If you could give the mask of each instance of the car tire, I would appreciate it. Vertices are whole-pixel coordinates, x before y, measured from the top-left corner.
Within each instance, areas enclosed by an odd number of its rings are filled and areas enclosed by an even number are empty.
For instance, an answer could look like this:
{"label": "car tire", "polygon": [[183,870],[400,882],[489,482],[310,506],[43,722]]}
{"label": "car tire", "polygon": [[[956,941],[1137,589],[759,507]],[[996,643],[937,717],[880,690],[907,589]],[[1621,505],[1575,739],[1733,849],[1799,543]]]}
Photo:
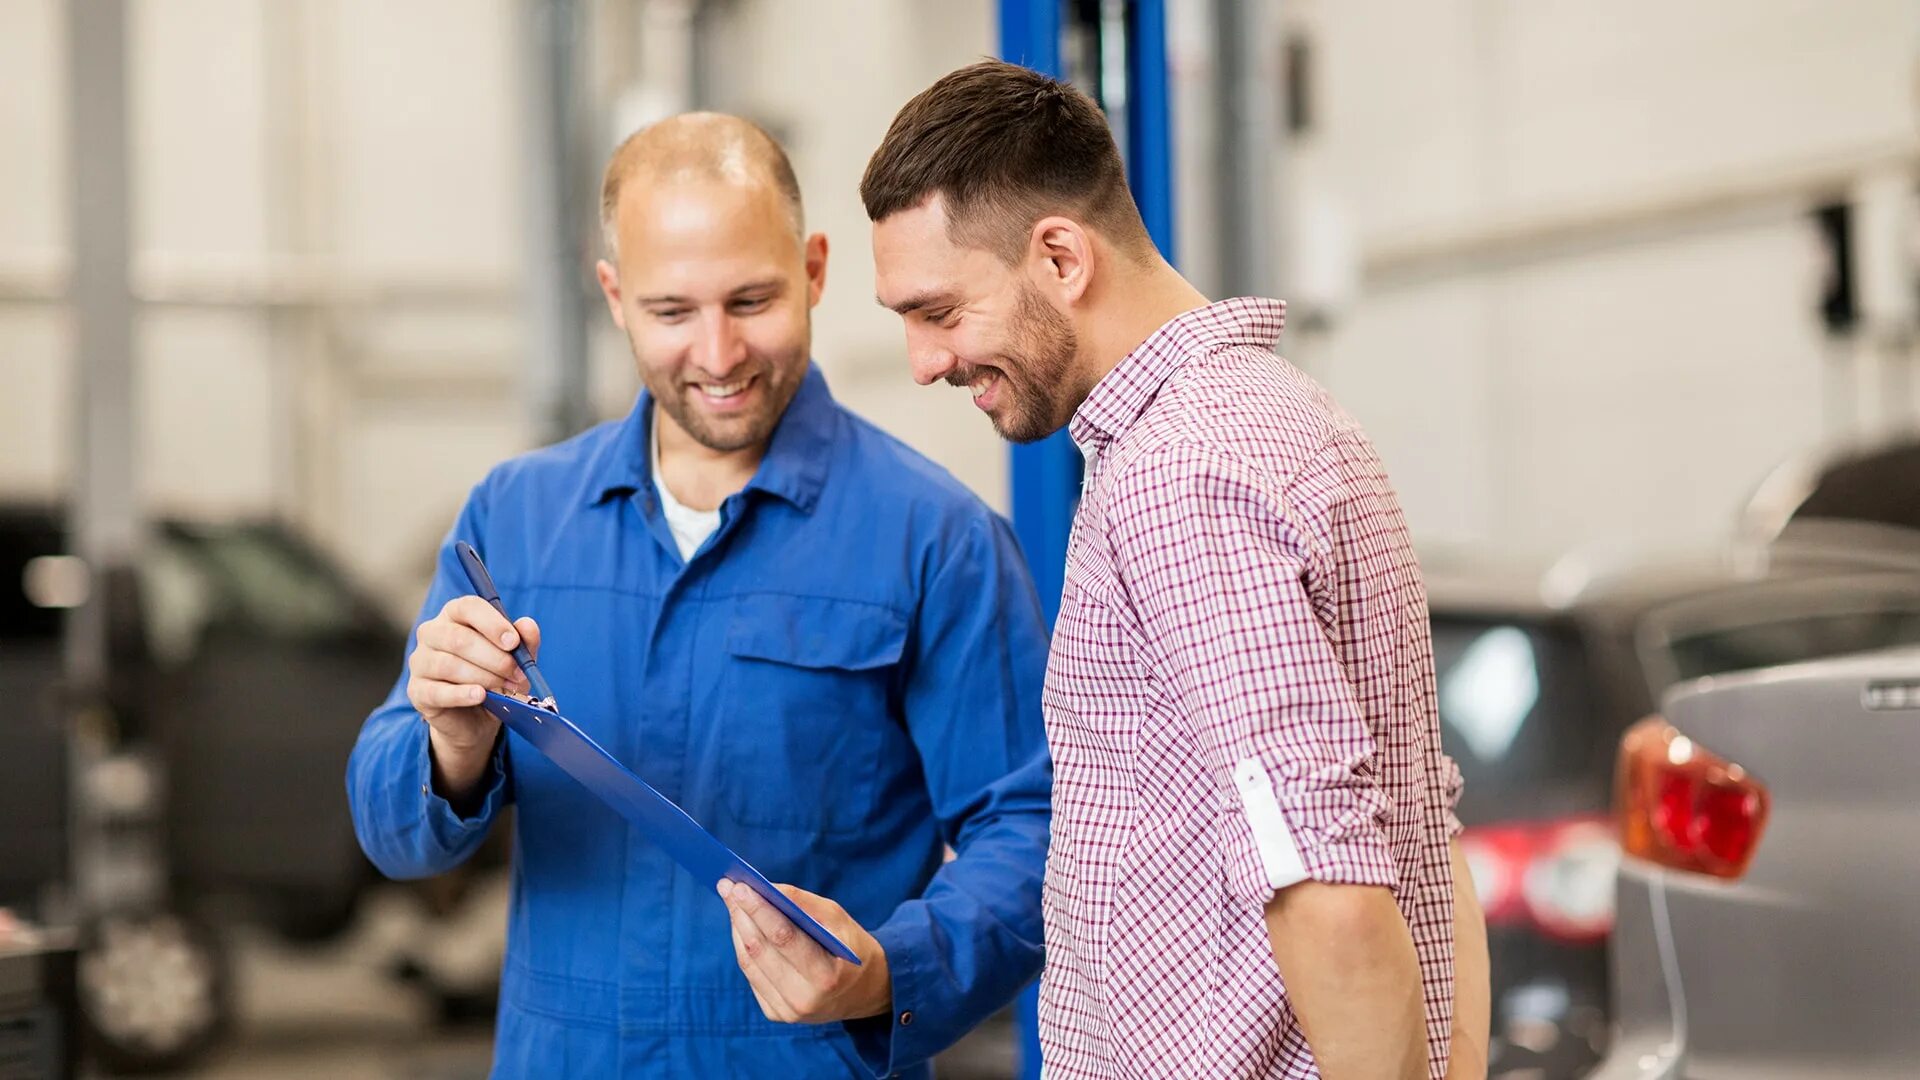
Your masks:
{"label": "car tire", "polygon": [[92,923],[83,939],[75,978],[83,1033],[91,1059],[106,1073],[125,1075],[176,1070],[194,1061],[221,1040],[230,1025],[232,1004],[230,959],[219,938],[209,928],[175,911],[109,914]]}

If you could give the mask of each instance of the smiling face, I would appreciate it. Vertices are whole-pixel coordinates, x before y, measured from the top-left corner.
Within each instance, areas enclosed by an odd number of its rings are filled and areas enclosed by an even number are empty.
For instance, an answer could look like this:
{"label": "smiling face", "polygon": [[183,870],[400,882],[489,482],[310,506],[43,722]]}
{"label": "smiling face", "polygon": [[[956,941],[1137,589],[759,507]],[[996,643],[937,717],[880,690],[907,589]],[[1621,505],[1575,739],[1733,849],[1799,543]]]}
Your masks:
{"label": "smiling face", "polygon": [[625,331],[642,379],[668,421],[706,448],[722,453],[763,449],[807,373],[810,350],[810,312],[824,288],[827,246],[822,234],[799,241],[789,209],[773,185],[752,180],[732,181],[682,177],[631,184],[621,195],[615,220],[619,266],[600,262],[600,280],[615,321]]}
{"label": "smiling face", "polygon": [[877,297],[881,304],[901,314],[905,324],[909,361],[915,380],[924,386],[940,380],[969,389],[1000,435],[1014,442],[1034,442],[1064,427],[1086,392],[1075,377],[1078,340],[1069,318],[1051,304],[1024,271],[1024,263],[1009,264],[990,251],[953,242],[942,201],[937,195],[916,207],[890,215],[873,226]]}

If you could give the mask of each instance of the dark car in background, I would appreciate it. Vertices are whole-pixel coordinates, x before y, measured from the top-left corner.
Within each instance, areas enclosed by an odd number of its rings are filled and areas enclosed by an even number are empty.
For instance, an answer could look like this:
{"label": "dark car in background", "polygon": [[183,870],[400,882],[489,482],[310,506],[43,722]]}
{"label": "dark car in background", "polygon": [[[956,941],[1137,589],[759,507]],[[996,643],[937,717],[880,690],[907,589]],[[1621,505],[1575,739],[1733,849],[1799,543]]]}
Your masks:
{"label": "dark car in background", "polygon": [[[341,773],[363,716],[392,686],[405,632],[294,533],[274,523],[156,522],[129,575],[99,581],[76,562],[56,508],[14,505],[0,508],[0,692],[11,705],[0,725],[0,906],[58,920],[76,873],[116,874],[116,851],[151,849],[164,869],[156,900],[96,914],[84,931],[79,991],[102,1063],[125,1069],[182,1062],[210,1042],[224,1022],[226,966],[207,914],[240,912],[296,940],[313,940],[345,928],[374,872],[356,847]],[[111,672],[103,704],[85,720],[104,752],[90,774],[73,775],[70,736],[71,701],[62,689],[62,608],[100,587],[108,591]],[[75,800],[106,821],[112,849],[73,859]],[[145,829],[144,844],[124,841]]]}

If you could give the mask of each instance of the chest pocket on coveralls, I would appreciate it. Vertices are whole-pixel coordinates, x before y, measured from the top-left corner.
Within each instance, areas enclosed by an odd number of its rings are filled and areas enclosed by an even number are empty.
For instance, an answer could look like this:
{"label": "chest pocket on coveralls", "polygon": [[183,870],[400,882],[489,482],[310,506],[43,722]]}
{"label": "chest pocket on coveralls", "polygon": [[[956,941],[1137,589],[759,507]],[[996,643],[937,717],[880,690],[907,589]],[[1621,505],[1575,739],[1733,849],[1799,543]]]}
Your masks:
{"label": "chest pocket on coveralls", "polygon": [[878,605],[830,598],[761,594],[739,597],[726,639],[731,661],[722,700],[727,704],[720,721],[733,729],[728,757],[738,762],[739,773],[726,786],[726,804],[736,820],[745,825],[841,833],[859,829],[874,814],[886,729],[896,722],[889,713],[890,689],[908,637],[905,617]]}

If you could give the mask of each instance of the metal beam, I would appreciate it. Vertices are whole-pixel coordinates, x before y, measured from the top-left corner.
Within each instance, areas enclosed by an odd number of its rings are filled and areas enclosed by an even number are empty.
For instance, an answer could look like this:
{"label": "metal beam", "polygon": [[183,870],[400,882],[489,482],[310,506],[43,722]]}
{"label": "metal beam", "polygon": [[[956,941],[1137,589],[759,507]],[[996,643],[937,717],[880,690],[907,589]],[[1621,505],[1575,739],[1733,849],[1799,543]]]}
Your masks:
{"label": "metal beam", "polygon": [[[1166,20],[1163,0],[1125,0],[1119,33],[1124,40],[1117,57],[1102,57],[1101,87],[1113,86],[1118,101],[1107,101],[1127,165],[1130,185],[1152,238],[1169,262],[1175,258],[1171,118],[1167,72]],[[1011,456],[1013,526],[1030,564],[1050,627],[1057,615],[1063,586],[1066,549],[1080,492],[1083,461],[1064,430],[1034,444],[1013,446]],[[1001,57],[1062,79],[1062,0],[999,0]],[[1028,1080],[1040,1076],[1041,1062],[1037,1031],[1037,991],[1029,987],[1015,1008],[1021,1037],[1020,1076]],[[1101,5],[1103,40],[1111,45],[1113,3]],[[1116,58],[1122,69],[1110,69]]]}
{"label": "metal beam", "polygon": [[1217,58],[1217,88],[1213,96],[1216,161],[1215,177],[1218,218],[1219,287],[1222,295],[1277,295],[1273,255],[1280,238],[1274,223],[1274,157],[1281,142],[1277,127],[1276,89],[1280,84],[1271,68],[1276,42],[1272,28],[1276,24],[1269,0],[1214,0],[1214,53]]}
{"label": "metal beam", "polygon": [[[1010,453],[1012,521],[1036,582],[1049,627],[1056,616],[1064,583],[1064,560],[1074,509],[1077,503],[1083,463],[1067,432],[1062,431],[1036,443],[1012,446]],[[1003,58],[1056,78],[1062,77],[1060,0],[1000,0],[1000,53]]]}
{"label": "metal beam", "polygon": [[561,439],[583,430],[593,419],[590,399],[583,243],[591,217],[577,191],[576,135],[579,130],[576,92],[578,0],[524,0],[527,52],[526,130],[528,135],[529,253],[527,286],[529,319],[528,379],[535,434],[545,442]]}
{"label": "metal beam", "polygon": [[133,300],[129,279],[130,219],[125,0],[93,0],[66,4],[69,56],[69,172],[72,184],[72,271],[70,293],[75,353],[78,364],[77,437],[70,524],[76,549],[93,571],[91,598],[74,612],[68,624],[66,670],[76,689],[98,689],[106,679],[108,622],[106,581],[111,570],[130,564],[139,537],[140,521],[135,494],[134,407],[132,363]]}
{"label": "metal beam", "polygon": [[1172,127],[1167,60],[1167,26],[1163,0],[1131,0],[1126,35],[1127,88],[1126,111],[1127,162],[1130,186],[1148,230],[1164,258],[1176,262],[1172,151]]}
{"label": "metal beam", "polygon": [[65,641],[69,850],[70,897],[51,889],[48,902],[59,918],[77,918],[118,906],[150,907],[164,897],[166,875],[155,823],[162,795],[156,790],[141,802],[145,817],[125,819],[109,831],[93,783],[111,753],[126,761],[119,774],[140,773],[139,749],[128,738],[127,722],[137,720],[138,703],[117,692],[123,673],[115,670],[143,524],[135,484],[135,416],[132,360],[134,303],[129,280],[130,220],[126,5],[124,0],[89,0],[66,4],[72,234],[71,314],[78,371],[77,436],[69,519],[75,548],[87,569],[87,596],[69,616]]}

